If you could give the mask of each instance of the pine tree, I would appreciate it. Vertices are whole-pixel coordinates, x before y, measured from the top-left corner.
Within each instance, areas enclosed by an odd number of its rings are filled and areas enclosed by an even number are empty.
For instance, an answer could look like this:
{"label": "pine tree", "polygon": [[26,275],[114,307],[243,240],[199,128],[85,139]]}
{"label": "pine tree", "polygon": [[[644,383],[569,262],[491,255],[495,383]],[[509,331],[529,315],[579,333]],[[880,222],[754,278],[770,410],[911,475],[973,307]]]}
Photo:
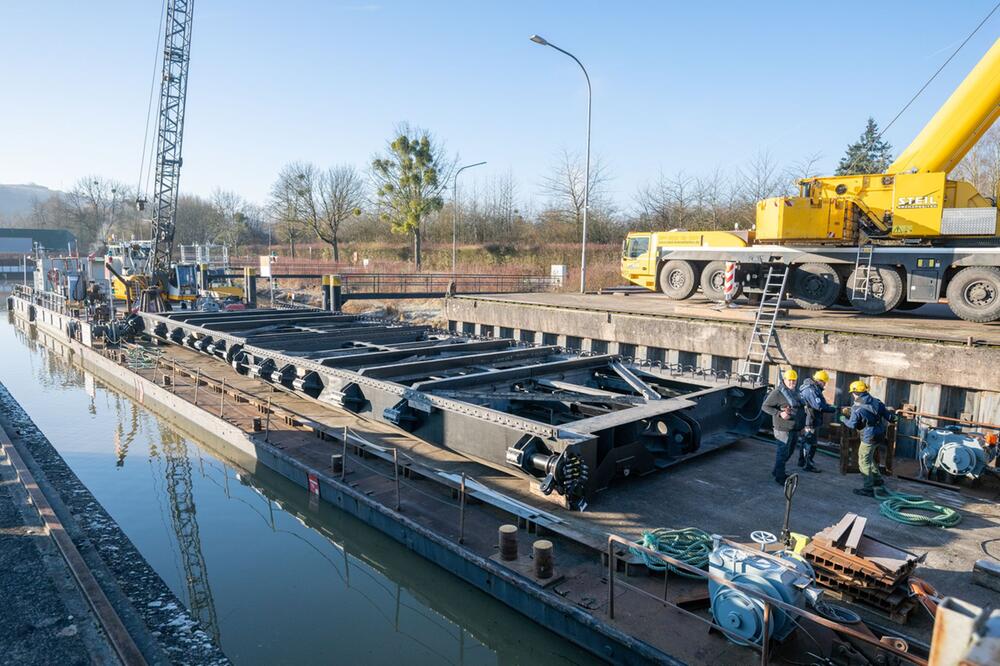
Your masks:
{"label": "pine tree", "polygon": [[835,175],[884,173],[892,161],[892,147],[888,142],[880,138],[878,124],[869,116],[865,130],[858,141],[849,145],[845,155],[840,161]]}

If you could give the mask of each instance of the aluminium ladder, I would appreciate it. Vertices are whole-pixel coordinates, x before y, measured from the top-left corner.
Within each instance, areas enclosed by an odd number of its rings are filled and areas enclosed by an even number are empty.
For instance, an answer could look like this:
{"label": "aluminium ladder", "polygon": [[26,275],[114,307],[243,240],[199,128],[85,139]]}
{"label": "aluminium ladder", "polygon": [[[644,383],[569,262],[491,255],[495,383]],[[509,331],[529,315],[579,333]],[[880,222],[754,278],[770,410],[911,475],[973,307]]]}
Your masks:
{"label": "aluminium ladder", "polygon": [[760,383],[767,363],[772,360],[771,352],[773,348],[781,349],[775,344],[774,333],[777,319],[781,306],[791,268],[788,264],[772,262],[769,267],[749,343],[746,357],[743,361],[740,374],[754,379],[756,383]]}
{"label": "aluminium ladder", "polygon": [[865,301],[869,298],[871,282],[872,265],[874,250],[874,245],[870,240],[866,240],[858,245],[854,270],[852,274],[853,278],[851,281],[851,301],[856,300]]}

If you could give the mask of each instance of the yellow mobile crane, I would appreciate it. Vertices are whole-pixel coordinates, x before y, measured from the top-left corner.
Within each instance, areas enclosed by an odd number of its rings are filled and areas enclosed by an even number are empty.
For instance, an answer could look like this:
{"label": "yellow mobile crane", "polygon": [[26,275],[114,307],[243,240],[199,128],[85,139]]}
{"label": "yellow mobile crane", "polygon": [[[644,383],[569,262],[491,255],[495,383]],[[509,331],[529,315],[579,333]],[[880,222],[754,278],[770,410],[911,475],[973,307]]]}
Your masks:
{"label": "yellow mobile crane", "polygon": [[948,179],[950,173],[1000,115],[1000,43],[998,39],[913,141],[884,173],[810,178],[799,181],[799,195],[766,199],[757,203],[755,229],[750,232],[658,232],[629,234],[623,245],[622,276],[630,281],[680,300],[692,296],[699,284],[707,297],[721,301],[724,262],[737,262],[739,287],[747,291],[760,291],[771,263],[789,265],[788,290],[800,307],[823,310],[839,301],[850,304],[864,314],[880,314],[896,309],[908,309],[945,298],[955,315],[970,321],[987,322],[1000,319],[1000,237],[996,201],[980,194],[971,183]]}

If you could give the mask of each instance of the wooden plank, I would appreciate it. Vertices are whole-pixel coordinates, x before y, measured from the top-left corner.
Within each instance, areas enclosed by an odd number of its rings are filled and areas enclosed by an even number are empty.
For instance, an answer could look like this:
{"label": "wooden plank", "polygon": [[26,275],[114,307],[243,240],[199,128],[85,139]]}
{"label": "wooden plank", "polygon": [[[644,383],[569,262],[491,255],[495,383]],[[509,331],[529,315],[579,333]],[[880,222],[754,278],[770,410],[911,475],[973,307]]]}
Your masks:
{"label": "wooden plank", "polygon": [[858,516],[853,513],[847,513],[838,523],[825,531],[829,530],[827,536],[833,546],[838,546],[838,543]]}
{"label": "wooden plank", "polygon": [[856,554],[862,536],[867,523],[867,518],[858,516],[853,523],[849,534],[844,545],[845,550],[849,553]]}

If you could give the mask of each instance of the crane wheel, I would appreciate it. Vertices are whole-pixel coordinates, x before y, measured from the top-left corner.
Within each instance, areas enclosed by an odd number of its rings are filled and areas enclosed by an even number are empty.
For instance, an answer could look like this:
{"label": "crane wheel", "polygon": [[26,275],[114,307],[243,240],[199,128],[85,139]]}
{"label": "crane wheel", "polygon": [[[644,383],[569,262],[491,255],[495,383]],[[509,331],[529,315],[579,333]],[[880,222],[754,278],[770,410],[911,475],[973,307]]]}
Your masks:
{"label": "crane wheel", "polygon": [[848,280],[847,287],[847,294],[853,307],[861,313],[867,315],[875,315],[887,313],[896,307],[903,299],[904,292],[902,275],[892,266],[872,266],[866,296],[863,286],[863,271],[866,267],[853,270]]}
{"label": "crane wheel", "polygon": [[827,308],[836,303],[841,292],[842,282],[841,277],[833,267],[824,263],[806,263],[795,267],[791,275],[790,293],[793,301],[801,308],[809,310],[821,310]]}
{"label": "crane wheel", "polygon": [[683,300],[688,298],[694,293],[698,286],[694,267],[690,262],[682,260],[670,260],[663,264],[659,272],[658,284],[660,291],[668,297],[675,300]]}
{"label": "crane wheel", "polygon": [[[726,261],[711,261],[705,265],[702,271],[700,281],[700,285],[704,296],[711,300],[720,302],[725,300],[724,287]],[[738,282],[736,282],[733,298],[738,298],[742,292],[742,285]]]}
{"label": "crane wheel", "polygon": [[953,313],[967,321],[983,323],[1000,319],[1000,269],[993,267],[966,267],[957,272],[950,281],[946,293],[949,306]]}

